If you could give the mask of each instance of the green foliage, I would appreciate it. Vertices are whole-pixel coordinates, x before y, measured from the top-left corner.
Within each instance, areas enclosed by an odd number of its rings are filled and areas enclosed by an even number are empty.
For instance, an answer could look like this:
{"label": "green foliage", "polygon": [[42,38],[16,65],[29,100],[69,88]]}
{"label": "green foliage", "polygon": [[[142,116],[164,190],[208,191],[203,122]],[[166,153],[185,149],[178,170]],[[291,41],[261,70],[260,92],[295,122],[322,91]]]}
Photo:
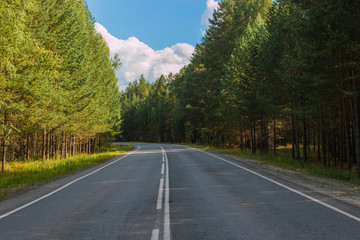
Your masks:
{"label": "green foliage", "polygon": [[[116,56],[111,60],[109,54],[109,49],[100,34],[96,33],[94,26],[94,20],[89,11],[85,2],[81,0],[32,0],[24,1],[0,1],[0,133],[1,156],[4,172],[6,159],[13,160],[24,158],[37,157],[41,151],[44,158],[61,154],[64,158],[75,153],[79,142],[85,146],[92,139],[98,138],[107,132],[119,131],[120,119],[120,96],[117,85],[117,81],[114,70],[121,66],[120,59]],[[91,149],[95,149],[94,140]]]}
{"label": "green foliage", "polygon": [[170,128],[171,120],[170,120],[174,102],[170,101],[170,95],[169,84],[172,80],[172,73],[167,77],[162,75],[154,84],[149,84],[142,75],[139,80],[129,84],[129,86],[124,93],[122,93],[122,108],[124,117],[122,123],[122,132],[125,136],[125,140],[147,141],[154,142],[167,141],[171,141],[172,137],[172,133]]}

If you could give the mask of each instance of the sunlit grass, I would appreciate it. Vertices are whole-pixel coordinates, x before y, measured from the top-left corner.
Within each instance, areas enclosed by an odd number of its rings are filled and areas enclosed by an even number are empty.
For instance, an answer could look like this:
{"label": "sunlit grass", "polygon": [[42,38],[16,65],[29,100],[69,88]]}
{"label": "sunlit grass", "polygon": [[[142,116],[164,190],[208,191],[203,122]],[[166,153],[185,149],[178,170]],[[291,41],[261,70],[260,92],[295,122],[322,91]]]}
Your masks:
{"label": "sunlit grass", "polygon": [[63,175],[75,172],[82,169],[104,162],[117,155],[124,153],[133,149],[133,146],[123,145],[110,145],[102,148],[98,153],[90,155],[81,154],[65,159],[57,159],[55,160],[51,159],[43,161],[42,160],[24,161],[19,161],[9,162],[5,172],[0,174],[0,199],[4,198],[7,195],[12,192],[17,192],[29,186],[49,181],[57,178]]}
{"label": "sunlit grass", "polygon": [[343,169],[338,166],[326,167],[320,162],[310,160],[316,158],[316,154],[313,150],[309,152],[309,160],[305,163],[302,161],[292,159],[292,154],[291,145],[283,147],[277,149],[276,154],[271,151],[267,154],[263,154],[259,152],[254,154],[249,150],[245,150],[241,151],[238,149],[218,148],[205,145],[192,144],[190,145],[186,145],[196,147],[206,150],[237,156],[243,158],[257,160],[264,164],[272,165],[291,170],[302,171],[316,176],[327,177],[350,182],[360,186],[360,179],[356,175],[356,169],[354,168],[350,171],[346,169]]}

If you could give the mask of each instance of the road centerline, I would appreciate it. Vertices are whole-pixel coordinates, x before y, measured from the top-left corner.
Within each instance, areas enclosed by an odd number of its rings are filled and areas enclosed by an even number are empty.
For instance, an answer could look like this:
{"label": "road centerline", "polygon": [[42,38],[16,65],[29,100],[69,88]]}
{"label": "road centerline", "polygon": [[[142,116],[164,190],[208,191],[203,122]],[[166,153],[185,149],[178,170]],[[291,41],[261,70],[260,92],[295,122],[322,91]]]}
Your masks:
{"label": "road centerline", "polygon": [[160,181],[158,193],[157,202],[156,209],[158,210],[162,209],[163,194],[164,182],[164,178],[161,178]]}
{"label": "road centerline", "polygon": [[169,196],[169,167],[168,158],[166,152],[162,146],[161,148],[164,154],[165,159],[166,171],[165,169],[166,174],[165,181],[165,200],[164,219],[164,234],[163,239],[165,240],[169,240],[171,239],[170,226],[170,215]]}
{"label": "road centerline", "polygon": [[158,240],[159,239],[159,235],[160,231],[159,229],[153,229],[152,233],[151,240]]}
{"label": "road centerline", "polygon": [[162,164],[161,175],[164,175],[165,168],[165,164],[163,162]]}

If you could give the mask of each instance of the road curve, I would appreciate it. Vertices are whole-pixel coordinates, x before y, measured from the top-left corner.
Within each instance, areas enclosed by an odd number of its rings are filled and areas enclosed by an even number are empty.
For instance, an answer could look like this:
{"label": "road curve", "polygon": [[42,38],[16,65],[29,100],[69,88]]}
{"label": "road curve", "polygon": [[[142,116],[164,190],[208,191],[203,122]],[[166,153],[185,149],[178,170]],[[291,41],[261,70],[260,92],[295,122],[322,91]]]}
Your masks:
{"label": "road curve", "polygon": [[159,239],[275,239],[360,239],[360,209],[356,207],[330,198],[256,169],[243,163],[235,161],[223,156],[177,145],[143,144],[134,144],[138,148],[128,155],[119,156],[106,163],[47,184],[26,193],[0,203],[0,239]]}

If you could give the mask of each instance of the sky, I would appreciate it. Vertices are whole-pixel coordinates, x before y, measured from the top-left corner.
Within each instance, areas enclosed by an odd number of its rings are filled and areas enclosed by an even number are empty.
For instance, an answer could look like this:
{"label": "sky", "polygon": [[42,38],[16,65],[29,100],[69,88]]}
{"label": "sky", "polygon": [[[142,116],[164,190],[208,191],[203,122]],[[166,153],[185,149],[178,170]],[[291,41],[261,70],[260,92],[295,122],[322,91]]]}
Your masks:
{"label": "sky", "polygon": [[195,47],[197,43],[200,43],[205,30],[208,26],[208,21],[218,4],[216,0],[87,0],[88,5],[91,12],[96,21],[95,26],[96,30],[103,36],[109,47],[111,56],[118,52],[121,60],[122,66],[116,73],[118,80],[118,85],[120,90],[124,90],[129,83],[140,78],[142,73],[147,81],[153,82],[163,74],[167,75],[171,72],[175,74],[184,66],[188,64]]}

